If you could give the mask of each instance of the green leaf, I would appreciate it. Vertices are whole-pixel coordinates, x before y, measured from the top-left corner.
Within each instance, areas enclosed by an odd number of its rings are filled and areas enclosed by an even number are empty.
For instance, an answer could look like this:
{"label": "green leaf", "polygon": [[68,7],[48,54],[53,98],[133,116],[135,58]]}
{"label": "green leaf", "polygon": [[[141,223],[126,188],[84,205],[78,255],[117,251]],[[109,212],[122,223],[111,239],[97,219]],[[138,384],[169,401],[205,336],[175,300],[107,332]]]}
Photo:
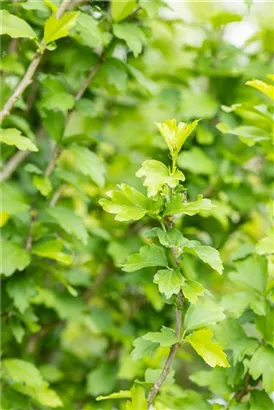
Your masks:
{"label": "green leaf", "polygon": [[102,70],[103,74],[106,76],[106,80],[109,85],[113,86],[119,91],[125,90],[126,89],[128,76],[126,64],[119,60],[120,59],[113,58],[109,58],[104,64]]}
{"label": "green leaf", "polygon": [[196,329],[212,324],[214,324],[224,319],[225,317],[222,306],[214,301],[214,299],[209,297],[205,297],[199,299],[195,305],[191,305],[188,309],[185,316],[184,326],[187,331]]}
{"label": "green leaf", "polygon": [[143,340],[147,340],[153,343],[158,343],[160,346],[167,347],[171,346],[179,341],[174,330],[163,326],[160,332],[150,332],[146,333],[143,337]]}
{"label": "green leaf", "polygon": [[220,366],[223,367],[229,367],[229,363],[228,363],[226,354],[223,351],[222,347],[216,342],[212,341],[213,333],[208,329],[202,329],[192,333],[192,334],[186,337],[186,341],[190,343],[191,345],[196,351],[205,361],[208,364],[212,367]]}
{"label": "green leaf", "polygon": [[183,169],[183,170],[187,170],[193,174],[214,175],[216,171],[216,167],[210,156],[209,156],[201,149],[197,147],[193,147],[190,151],[183,151],[179,154],[177,162],[179,167]]}
{"label": "green leaf", "polygon": [[97,47],[101,45],[103,41],[103,37],[101,32],[98,26],[98,22],[91,16],[85,13],[82,12],[81,11],[77,20],[77,30],[80,34],[85,44],[86,44],[91,47]]}
{"label": "green leaf", "polygon": [[32,39],[36,38],[36,34],[29,24],[24,20],[12,14],[11,14],[6,10],[0,10],[0,19],[1,23],[0,28],[0,35],[6,34],[13,38],[28,38]]}
{"label": "green leaf", "polygon": [[97,155],[85,147],[74,144],[70,148],[69,150],[73,155],[75,159],[74,165],[76,169],[84,175],[89,176],[99,187],[103,187],[105,182],[105,176],[106,170],[103,162],[99,159]]}
{"label": "green leaf", "polygon": [[2,129],[1,127],[0,132],[0,141],[6,144],[11,146],[15,146],[20,150],[27,151],[25,150],[37,152],[39,150],[36,146],[29,138],[22,136],[22,132],[15,128]]}
{"label": "green leaf", "polygon": [[3,183],[1,185],[2,203],[1,212],[6,212],[11,215],[27,211],[30,207],[19,188],[9,183]]}
{"label": "green leaf", "polygon": [[99,200],[99,204],[102,206],[105,211],[114,214],[116,214],[115,219],[119,221],[123,221],[138,220],[140,219],[149,212],[150,205],[148,199],[142,194],[138,191],[131,187],[125,184],[120,184],[122,185],[118,185],[118,190],[107,192],[109,199],[103,199]]}
{"label": "green leaf", "polygon": [[55,219],[62,229],[70,235],[74,236],[85,244],[87,244],[88,238],[88,233],[81,217],[77,215],[71,210],[67,208],[61,207],[55,207],[53,208],[48,208],[47,212],[51,217]]}
{"label": "green leaf", "polygon": [[211,201],[212,200],[206,199],[204,199],[200,194],[198,197],[196,201],[192,202],[185,203],[185,198],[183,194],[178,194],[174,196],[173,196],[170,202],[167,206],[164,212],[164,216],[168,215],[181,214],[185,214],[191,216],[195,215],[202,211],[208,211],[215,207],[214,206]]}
{"label": "green leaf", "polygon": [[72,261],[72,257],[71,256],[67,254],[62,252],[63,246],[64,248],[63,242],[59,239],[52,239],[54,240],[44,241],[46,242],[36,243],[32,248],[32,253],[38,256],[55,260],[65,265],[71,265]]}
{"label": "green leaf", "polygon": [[204,262],[208,264],[215,270],[220,274],[222,274],[223,270],[222,260],[221,260],[219,252],[215,249],[209,246],[206,246],[202,245],[197,241],[187,241],[183,247],[183,252],[189,253],[195,255],[199,258]]}
{"label": "green leaf", "polygon": [[131,393],[132,397],[131,407],[128,406],[126,410],[137,410],[135,409],[142,410],[148,410],[147,400],[145,394],[145,392],[142,386],[136,384],[135,383],[131,389]]}
{"label": "green leaf", "polygon": [[143,45],[145,44],[146,40],[145,34],[144,33],[141,28],[131,23],[121,23],[119,24],[114,24],[113,27],[113,31],[115,36],[120,39],[125,41],[128,47],[133,53],[134,57],[136,57],[141,53]]}
{"label": "green leaf", "polygon": [[213,329],[216,340],[222,345],[224,349],[231,350],[233,354],[233,360],[234,364],[243,360],[245,356],[252,356],[254,352],[258,345],[258,340],[254,338],[248,337],[241,326],[236,320],[231,318],[227,318],[227,319],[215,325]]}
{"label": "green leaf", "polygon": [[218,123],[220,124],[217,124],[216,128],[223,133],[228,133],[233,135],[240,136],[239,137],[241,141],[249,146],[253,146],[258,142],[270,140],[270,136],[268,132],[265,131],[258,127],[252,126],[240,126],[232,129],[227,125],[222,123]]}
{"label": "green leaf", "polygon": [[133,343],[134,349],[131,354],[133,359],[137,360],[145,356],[151,356],[151,355],[156,349],[159,345],[158,343],[154,343],[148,340],[146,340],[142,337],[138,337],[140,338],[135,339]]}
{"label": "green leaf", "polygon": [[255,321],[256,327],[262,335],[264,340],[265,344],[270,344],[274,349],[274,325],[273,327],[274,319],[274,308],[267,305],[266,315],[264,316],[256,316]]}
{"label": "green leaf", "polygon": [[1,253],[2,257],[1,264],[1,274],[4,274],[6,276],[10,276],[17,270],[21,271],[25,269],[30,263],[30,256],[28,252],[24,248],[17,244],[2,238],[1,241]]}
{"label": "green leaf", "polygon": [[43,97],[41,101],[41,107],[49,111],[51,110],[56,111],[60,111],[65,114],[74,107],[74,102],[75,100],[73,96],[67,92],[63,91],[59,91],[55,90],[57,91],[53,93],[48,93],[44,96]]}
{"label": "green leaf", "polygon": [[200,283],[193,281],[189,281],[189,280],[185,282],[183,288],[184,295],[192,304],[196,304],[199,296],[203,296],[205,291],[205,289]]}
{"label": "green leaf", "polygon": [[9,280],[7,284],[7,292],[9,296],[13,299],[13,302],[22,315],[30,305],[29,301],[36,293],[34,281],[31,277],[25,275],[21,276],[16,275]]}
{"label": "green leaf", "polygon": [[20,320],[19,319],[15,317],[11,317],[11,318],[9,321],[9,325],[12,333],[16,340],[18,344],[22,343],[25,333],[26,333],[25,330],[21,324]]}
{"label": "green leaf", "polygon": [[254,353],[249,363],[249,372],[253,379],[256,380],[262,375],[262,384],[265,391],[269,394],[274,391],[274,349],[269,346],[260,346],[258,350]]}
{"label": "green leaf", "polygon": [[55,408],[64,405],[60,399],[54,390],[49,389],[47,382],[43,380],[41,374],[35,366],[31,363],[23,360],[15,359],[7,359],[2,362],[3,370],[3,377],[7,382],[12,383],[12,387],[16,390],[34,399],[44,406]]}
{"label": "green leaf", "polygon": [[169,298],[174,294],[178,294],[183,285],[184,285],[185,281],[183,277],[178,269],[174,270],[175,269],[162,269],[164,270],[160,270],[154,275],[154,279],[153,282],[157,284],[159,287],[159,291],[164,294],[167,298]]}
{"label": "green leaf", "polygon": [[267,394],[263,391],[253,390],[252,392],[251,390],[250,401],[250,410],[274,410],[274,404],[268,394]]}
{"label": "green leaf", "polygon": [[273,254],[274,250],[274,231],[272,231],[269,235],[262,239],[256,244],[255,251],[258,255],[264,255]]}
{"label": "green leaf", "polygon": [[182,172],[177,169],[173,175],[166,166],[162,162],[154,160],[147,160],[142,163],[142,167],[137,171],[136,176],[139,177],[145,177],[144,186],[146,186],[148,190],[148,197],[151,197],[157,195],[157,193],[161,191],[165,185],[167,185],[172,188],[175,188],[179,181],[184,181],[185,178]]}
{"label": "green leaf", "polygon": [[242,261],[235,262],[235,266],[238,271],[230,273],[229,278],[234,282],[245,289],[252,289],[263,294],[266,288],[267,284],[268,277],[267,272],[267,262],[265,258],[261,256],[256,256],[254,255]]}
{"label": "green leaf", "polygon": [[106,396],[100,396],[95,399],[98,401],[99,401],[111,399],[129,398],[131,398],[131,391],[129,390],[120,390],[119,392],[113,393]]}
{"label": "green leaf", "polygon": [[127,272],[134,272],[134,271],[149,267],[154,267],[161,266],[168,267],[168,262],[164,250],[160,247],[154,244],[150,244],[144,246],[140,248],[139,253],[131,254],[127,259],[126,264],[122,265],[122,269]]}
{"label": "green leaf", "polygon": [[46,177],[35,175],[32,180],[34,185],[43,196],[48,196],[49,194],[52,190],[52,185],[50,179],[47,177]]}
{"label": "green leaf", "polygon": [[87,378],[87,393],[95,397],[101,394],[107,394],[112,391],[115,386],[116,379],[115,378],[115,369],[112,364],[106,363],[102,363],[94,370],[88,373]]}
{"label": "green leaf", "polygon": [[67,12],[59,19],[58,20],[55,16],[51,16],[45,23],[44,34],[44,40],[47,44],[51,42],[55,41],[61,38],[68,36],[69,32],[74,26],[79,15],[79,12]]}
{"label": "green leaf", "polygon": [[135,0],[126,0],[122,1],[118,0],[111,0],[111,14],[114,21],[120,21],[124,19],[132,13],[137,6],[137,4]]}

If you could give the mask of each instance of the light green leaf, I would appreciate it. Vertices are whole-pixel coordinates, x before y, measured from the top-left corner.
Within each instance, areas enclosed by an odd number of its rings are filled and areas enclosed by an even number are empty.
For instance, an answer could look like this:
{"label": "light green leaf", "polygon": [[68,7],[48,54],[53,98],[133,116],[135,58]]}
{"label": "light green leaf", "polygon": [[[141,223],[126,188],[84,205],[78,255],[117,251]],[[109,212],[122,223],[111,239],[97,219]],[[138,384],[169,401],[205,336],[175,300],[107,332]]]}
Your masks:
{"label": "light green leaf", "polygon": [[24,248],[17,244],[2,238],[0,248],[1,246],[1,274],[4,274],[6,276],[10,276],[17,270],[21,271],[25,269],[30,263],[30,256]]}
{"label": "light green leaf", "polygon": [[256,80],[247,81],[246,84],[260,91],[264,94],[268,96],[270,99],[274,100],[274,86],[272,85],[270,85],[260,80],[254,79]]}
{"label": "light green leaf", "polygon": [[137,410],[135,409],[142,410],[148,410],[147,400],[145,394],[144,388],[141,386],[135,383],[131,389],[132,400],[131,405],[132,406],[128,406],[126,410]]}
{"label": "light green leaf", "polygon": [[221,305],[214,301],[214,299],[209,297],[205,297],[203,298],[199,298],[196,304],[189,307],[185,316],[184,326],[187,331],[192,330],[200,328],[209,325],[214,324],[226,318],[223,312],[224,309]]}
{"label": "light green leaf", "polygon": [[99,204],[102,206],[105,211],[114,214],[116,214],[115,219],[119,221],[123,221],[138,220],[140,219],[149,212],[150,205],[148,200],[143,194],[131,187],[125,184],[120,184],[122,185],[118,185],[118,190],[108,192],[107,194],[109,198],[99,200]]}
{"label": "light green leaf", "polygon": [[62,229],[70,235],[74,236],[80,240],[85,244],[87,243],[88,239],[88,233],[81,217],[76,214],[71,210],[67,208],[61,207],[48,208],[47,212],[51,217],[55,219],[57,223],[61,226]]}
{"label": "light green leaf", "polygon": [[128,76],[127,71],[126,65],[121,61],[119,59],[113,58],[109,58],[107,61],[106,60],[102,69],[102,73],[105,75],[107,83],[112,86],[114,86],[117,90],[121,91],[126,89]]}
{"label": "light green leaf", "polygon": [[32,181],[34,185],[43,196],[48,196],[49,194],[52,190],[52,185],[50,180],[48,177],[38,176],[40,175],[35,175]]}
{"label": "light green leaf", "polygon": [[49,9],[44,2],[45,1],[37,0],[27,0],[26,2],[22,3],[20,3],[20,6],[26,10],[32,10],[44,12],[48,14],[49,14]]}
{"label": "light green leaf", "polygon": [[183,277],[178,269],[174,270],[175,269],[163,269],[165,270],[160,270],[154,275],[154,279],[153,282],[156,283],[159,287],[159,291],[164,294],[168,298],[169,298],[174,294],[178,294],[183,285],[184,285],[185,281]]}
{"label": "light green leaf", "polygon": [[13,316],[12,316],[9,321],[9,325],[12,333],[16,340],[19,344],[21,343],[26,332],[25,331],[25,330],[21,324],[20,320],[17,318]]}
{"label": "light green leaf", "polygon": [[74,105],[74,97],[70,94],[68,92],[55,90],[57,91],[53,93],[48,93],[44,96],[43,97],[41,101],[41,107],[42,107],[46,110],[60,111],[66,114],[68,110],[72,109]]}
{"label": "light green leaf", "polygon": [[154,267],[161,266],[168,267],[168,262],[164,250],[160,247],[154,244],[150,244],[144,246],[140,248],[139,253],[132,254],[128,257],[126,262],[123,266],[122,269],[127,272],[134,272],[134,271],[149,267]]}
{"label": "light green leaf", "polygon": [[249,364],[249,372],[253,379],[256,380],[262,375],[262,384],[265,391],[269,394],[274,391],[274,349],[269,346],[260,346],[258,350],[253,355]]}
{"label": "light green leaf", "polygon": [[9,280],[7,284],[7,292],[9,296],[13,299],[13,302],[22,315],[29,306],[29,301],[36,293],[34,281],[31,277],[25,275],[23,276],[17,276],[17,275]]}
{"label": "light green leaf", "polygon": [[81,12],[77,20],[77,30],[80,34],[85,44],[86,44],[91,47],[96,47],[100,46],[103,41],[103,37],[101,32],[98,26],[98,22],[91,16],[85,13]]}
{"label": "light green leaf", "polygon": [[20,189],[14,185],[9,183],[4,183],[0,185],[0,187],[2,196],[1,211],[2,212],[6,212],[11,215],[27,211],[28,210],[30,206],[26,201]]}
{"label": "light green leaf", "polygon": [[142,337],[138,337],[140,338],[135,339],[133,343],[134,349],[131,354],[133,359],[133,360],[137,360],[145,356],[151,356],[151,355],[156,349],[159,345],[158,343],[154,343],[148,340],[146,340]]}
{"label": "light green leaf", "polygon": [[74,165],[76,169],[84,175],[89,176],[98,186],[103,187],[105,182],[105,175],[106,171],[105,167],[103,163],[96,154],[89,150],[88,148],[74,144],[70,147],[69,151],[74,155],[75,159]]}
{"label": "light green leaf", "polygon": [[29,138],[22,136],[22,132],[15,128],[2,129],[1,127],[0,134],[0,141],[6,144],[11,146],[15,146],[20,150],[27,151],[25,150],[34,151],[38,151],[38,149],[36,146]]}
{"label": "light green leaf", "polygon": [[0,35],[6,34],[13,38],[29,38],[33,39],[36,38],[36,34],[29,24],[24,20],[12,14],[11,14],[6,10],[0,10],[0,19],[1,23],[0,28]]}
{"label": "light green leaf", "polygon": [[188,280],[188,281],[185,282],[183,288],[184,295],[192,304],[196,304],[199,296],[203,296],[205,291],[205,289],[200,283],[193,281]]}
{"label": "light green leaf", "polygon": [[12,387],[16,390],[34,399],[44,406],[55,408],[64,405],[54,390],[49,389],[47,381],[44,381],[38,369],[31,363],[23,360],[15,359],[7,359],[2,362],[3,370],[3,377],[7,382],[12,383]]}
{"label": "light green leaf", "polygon": [[174,330],[163,326],[160,332],[150,332],[146,333],[143,337],[143,340],[147,340],[153,343],[158,343],[160,346],[167,347],[171,346],[179,341]]}
{"label": "light green leaf", "polygon": [[273,327],[274,319],[274,307],[269,307],[271,306],[267,305],[266,313],[265,316],[259,315],[255,318],[255,321],[256,327],[263,337],[265,344],[269,344],[270,345],[274,348],[274,325]]}
{"label": "light green leaf", "polygon": [[197,214],[202,211],[207,211],[211,210],[214,206],[211,201],[210,199],[204,199],[201,194],[198,197],[196,201],[185,203],[185,198],[183,194],[178,194],[174,196],[173,196],[170,202],[167,206],[165,210],[164,215],[184,214],[192,216]]}
{"label": "light green leaf", "polygon": [[189,170],[192,174],[196,174],[213,175],[216,171],[216,167],[210,156],[207,155],[204,151],[197,147],[193,147],[190,151],[183,151],[179,154],[178,159],[178,166],[184,170]]}
{"label": "light green leaf", "polygon": [[47,44],[61,38],[66,37],[69,33],[69,32],[74,26],[79,15],[79,12],[67,12],[59,19],[58,20],[55,16],[51,16],[45,23],[44,34],[44,40]]}
{"label": "light green leaf", "polygon": [[235,266],[238,271],[230,273],[229,278],[234,282],[244,289],[252,289],[263,294],[266,288],[267,284],[268,277],[267,272],[267,262],[265,258],[261,256],[254,255],[249,257],[244,260],[239,261],[235,262]]}
{"label": "light green leaf", "polygon": [[133,53],[134,57],[136,57],[141,53],[143,45],[146,43],[146,38],[144,33],[141,28],[134,24],[130,23],[122,23],[118,24],[114,24],[113,29],[114,35],[118,38],[125,41],[128,47]]}
{"label": "light green leaf", "polygon": [[98,401],[99,401],[111,399],[129,398],[131,398],[131,391],[129,390],[120,390],[119,392],[113,393],[109,395],[105,396],[100,396],[95,399]]}
{"label": "light green leaf", "polygon": [[185,178],[182,172],[177,169],[173,175],[170,171],[162,162],[154,160],[147,160],[142,163],[142,167],[137,171],[136,176],[139,177],[145,177],[144,186],[146,186],[148,190],[148,197],[151,197],[157,195],[157,193],[161,191],[166,184],[173,189],[180,181],[184,181]]}
{"label": "light green leaf", "polygon": [[223,367],[229,367],[229,363],[228,363],[226,354],[223,351],[222,347],[216,342],[212,341],[213,333],[208,329],[202,329],[192,333],[192,334],[186,337],[186,341],[190,343],[191,345],[196,351],[205,361],[208,364],[212,367],[220,366]]}
{"label": "light green leaf", "polygon": [[117,0],[112,0],[111,3],[111,11],[112,17],[114,21],[120,21],[124,19],[132,13],[137,6],[136,0],[123,0],[125,1]]}
{"label": "light green leaf", "polygon": [[44,241],[46,242],[36,243],[32,248],[32,253],[38,256],[55,260],[65,265],[70,265],[72,262],[72,257],[66,253],[62,252],[63,246],[64,248],[63,242],[59,239],[52,239],[54,240]]}
{"label": "light green leaf", "polygon": [[243,125],[232,129],[227,125],[222,123],[218,123],[220,124],[217,124],[216,128],[223,133],[227,133],[238,136],[242,142],[249,146],[253,146],[258,142],[270,140],[270,134],[267,132],[258,127],[248,125],[248,126]]}

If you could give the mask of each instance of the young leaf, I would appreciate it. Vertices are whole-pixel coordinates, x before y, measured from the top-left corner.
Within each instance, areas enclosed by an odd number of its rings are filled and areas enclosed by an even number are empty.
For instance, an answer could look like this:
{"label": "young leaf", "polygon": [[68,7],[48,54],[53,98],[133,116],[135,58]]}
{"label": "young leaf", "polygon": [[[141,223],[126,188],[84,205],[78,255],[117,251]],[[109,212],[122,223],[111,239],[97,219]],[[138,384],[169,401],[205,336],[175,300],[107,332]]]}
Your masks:
{"label": "young leaf", "polygon": [[167,298],[169,298],[174,294],[178,294],[183,285],[184,285],[185,281],[183,277],[178,269],[174,270],[175,269],[162,269],[164,270],[160,270],[154,275],[154,279],[153,282],[159,285],[159,291],[164,294]]}
{"label": "young leaf", "polygon": [[199,299],[195,305],[191,305],[188,309],[185,318],[184,325],[186,330],[192,330],[200,328],[209,325],[217,323],[225,318],[223,311],[223,307],[219,304],[215,302],[213,298],[208,297],[204,297]]}
{"label": "young leaf", "polygon": [[79,13],[80,12],[67,12],[59,19],[58,20],[55,16],[51,16],[45,23],[44,34],[44,40],[47,44],[61,38],[66,37],[69,33],[69,32],[74,26],[78,17]]}
{"label": "young leaf", "polygon": [[178,342],[178,339],[174,330],[163,326],[160,332],[149,332],[143,336],[144,341],[145,340],[149,340],[150,342],[157,343],[161,346],[166,347],[172,346],[174,344]]}
{"label": "young leaf", "polygon": [[199,258],[204,262],[208,264],[215,270],[220,274],[222,274],[223,269],[222,260],[221,260],[219,252],[215,249],[209,246],[206,246],[202,245],[197,241],[188,241],[183,247],[183,252],[189,253],[195,255]]}
{"label": "young leaf", "polygon": [[146,41],[146,38],[144,33],[141,28],[131,23],[121,23],[119,24],[114,24],[113,29],[114,35],[118,38],[125,41],[130,50],[133,52],[134,57],[136,57],[141,53],[143,45]]}
{"label": "young leaf", "polygon": [[220,366],[223,367],[229,367],[229,363],[228,363],[226,354],[223,351],[222,347],[216,342],[212,341],[213,333],[208,329],[202,329],[192,333],[191,335],[187,336],[186,341],[190,343],[191,345],[196,351],[205,361],[208,364],[212,367]]}
{"label": "young leaf", "polygon": [[0,35],[2,35],[6,34],[13,38],[28,38],[32,39],[36,38],[36,34],[29,24],[24,20],[12,14],[11,14],[6,10],[0,10],[0,22],[1,20],[0,29]]}
{"label": "young leaf", "polygon": [[89,176],[99,187],[103,187],[105,182],[105,176],[106,170],[103,162],[99,159],[97,155],[85,147],[74,144],[68,150],[74,155],[75,159],[74,165],[76,169],[84,175]]}
{"label": "young leaf", "polygon": [[102,206],[105,211],[114,214],[116,214],[115,219],[119,221],[123,221],[138,220],[140,219],[149,212],[150,205],[148,200],[143,194],[131,187],[125,184],[120,184],[122,185],[118,185],[118,190],[108,192],[109,199],[103,199],[99,200],[99,204]]}
{"label": "young leaf", "polygon": [[171,174],[169,170],[162,162],[154,160],[148,160],[143,162],[142,167],[137,171],[136,176],[139,177],[145,177],[144,186],[148,187],[148,197],[154,196],[163,189],[164,185],[168,185],[169,187],[174,188],[180,181],[184,181],[185,178],[182,172],[177,169],[174,174]]}
{"label": "young leaf", "polygon": [[38,151],[38,149],[36,146],[29,138],[22,136],[22,132],[15,128],[2,129],[1,127],[0,134],[0,141],[6,144],[11,146],[15,146],[20,150],[26,151],[24,150],[33,151]]}
{"label": "young leaf", "polygon": [[104,400],[113,399],[127,398],[131,398],[131,391],[127,390],[120,390],[119,392],[113,393],[106,396],[100,396],[96,398],[96,401],[100,401]]}
{"label": "young leaf", "polygon": [[112,0],[111,3],[111,14],[114,21],[120,21],[124,19],[132,13],[137,6],[136,0],[126,0],[122,1],[118,0]]}
{"label": "young leaf", "polygon": [[85,244],[87,244],[88,238],[88,233],[81,217],[77,215],[71,210],[67,208],[59,207],[55,207],[53,208],[48,208],[47,212],[62,228],[66,232],[70,235],[74,236],[80,240]]}
{"label": "young leaf", "polygon": [[262,384],[265,391],[269,394],[274,391],[274,349],[269,346],[260,346],[259,348],[252,357],[249,366],[249,372],[253,379],[256,380],[262,375]]}
{"label": "young leaf", "polygon": [[12,275],[16,270],[23,271],[30,263],[30,256],[28,252],[24,248],[17,244],[9,241],[3,238],[2,237],[0,246],[1,250],[1,274],[8,276]]}
{"label": "young leaf", "polygon": [[207,211],[211,210],[214,206],[211,201],[212,200],[206,199],[204,199],[200,194],[198,197],[196,201],[192,202],[185,203],[185,198],[183,194],[177,194],[172,198],[170,202],[167,206],[164,212],[164,216],[168,215],[181,214],[185,214],[191,216],[195,215],[202,211]]}
{"label": "young leaf", "polygon": [[134,272],[134,271],[149,267],[154,267],[161,266],[168,267],[168,262],[164,250],[160,247],[154,244],[150,244],[144,246],[140,248],[139,253],[131,254],[127,259],[126,264],[122,265],[122,269],[127,272]]}

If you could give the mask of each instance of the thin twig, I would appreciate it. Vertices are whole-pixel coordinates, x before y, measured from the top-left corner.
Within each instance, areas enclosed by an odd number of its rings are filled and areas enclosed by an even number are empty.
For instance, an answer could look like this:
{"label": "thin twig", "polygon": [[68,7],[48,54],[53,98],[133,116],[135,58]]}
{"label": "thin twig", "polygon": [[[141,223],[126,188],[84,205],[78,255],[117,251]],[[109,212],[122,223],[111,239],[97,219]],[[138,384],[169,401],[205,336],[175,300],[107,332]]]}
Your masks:
{"label": "thin twig", "polygon": [[[13,107],[17,101],[21,96],[25,90],[31,83],[34,75],[40,63],[45,50],[45,45],[42,41],[31,62],[24,76],[17,86],[13,93],[8,100],[0,113],[0,122],[2,122],[4,118],[8,115]],[[57,18],[61,17],[69,6],[72,0],[63,0],[61,5],[57,12]]]}
{"label": "thin twig", "polygon": [[239,402],[241,401],[244,396],[248,393],[249,389],[249,384],[250,376],[247,372],[244,378],[244,385],[243,389],[237,392],[234,396],[235,399]]}
{"label": "thin twig", "polygon": [[63,185],[60,185],[53,195],[49,203],[50,208],[51,207],[54,207],[59,199],[65,187],[65,184],[61,184]]}
{"label": "thin twig", "polygon": [[31,219],[30,223],[28,236],[25,243],[25,248],[26,250],[30,250],[32,246],[33,232],[34,227],[37,217],[37,212],[34,208],[33,206],[32,206],[30,214],[31,215]]}
{"label": "thin twig", "polygon": [[[148,408],[150,409],[152,405],[153,401],[162,385],[166,379],[171,370],[173,360],[175,357],[177,350],[180,346],[180,343],[175,343],[177,344],[172,345],[162,371],[160,375],[155,382],[149,393],[148,400]],[[178,295],[175,313],[175,330],[177,338],[180,339],[181,334],[182,314],[182,309],[184,301],[184,295],[181,289]],[[179,264],[179,261],[177,253],[176,248],[171,248],[171,249],[175,264],[178,268]],[[172,229],[174,224],[172,218],[173,217],[167,217],[167,226],[168,230]]]}
{"label": "thin twig", "polygon": [[24,159],[31,153],[28,151],[17,151],[7,162],[5,165],[5,168],[0,173],[0,182],[2,182],[8,179],[14,172],[20,163],[24,161]]}

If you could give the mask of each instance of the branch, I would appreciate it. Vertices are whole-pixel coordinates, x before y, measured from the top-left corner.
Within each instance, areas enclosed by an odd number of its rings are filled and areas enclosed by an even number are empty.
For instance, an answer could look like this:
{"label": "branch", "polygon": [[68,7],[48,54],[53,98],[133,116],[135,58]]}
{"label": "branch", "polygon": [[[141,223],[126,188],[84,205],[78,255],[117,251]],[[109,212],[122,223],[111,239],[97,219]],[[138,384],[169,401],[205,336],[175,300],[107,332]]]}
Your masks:
{"label": "branch", "polygon": [[[150,409],[152,405],[153,401],[162,385],[166,379],[172,367],[172,362],[175,357],[177,350],[180,346],[180,343],[175,343],[177,344],[172,345],[170,349],[169,354],[164,365],[163,370],[151,389],[148,398],[148,408]],[[182,314],[182,308],[184,301],[184,295],[181,289],[178,295],[176,307],[175,314],[176,315],[175,320],[176,325],[175,330],[177,338],[179,339],[181,334]],[[176,250],[176,248],[171,248],[172,253],[175,263],[178,268],[179,262]],[[168,230],[172,229],[174,224],[172,218],[173,217],[168,217],[167,223],[168,227]]]}
{"label": "branch", "polygon": [[[24,76],[17,86],[13,93],[8,100],[0,113],[0,122],[2,122],[4,118],[8,115],[15,104],[27,87],[31,84],[32,80],[37,68],[40,63],[45,50],[43,40],[40,44],[41,47],[37,50]],[[73,0],[63,0],[61,5],[56,14],[57,18],[60,18],[64,13],[67,8]]]}
{"label": "branch", "polygon": [[19,165],[20,163],[24,161],[24,159],[31,153],[28,151],[17,151],[7,162],[4,169],[0,173],[0,182],[2,182],[8,179],[13,173]]}

